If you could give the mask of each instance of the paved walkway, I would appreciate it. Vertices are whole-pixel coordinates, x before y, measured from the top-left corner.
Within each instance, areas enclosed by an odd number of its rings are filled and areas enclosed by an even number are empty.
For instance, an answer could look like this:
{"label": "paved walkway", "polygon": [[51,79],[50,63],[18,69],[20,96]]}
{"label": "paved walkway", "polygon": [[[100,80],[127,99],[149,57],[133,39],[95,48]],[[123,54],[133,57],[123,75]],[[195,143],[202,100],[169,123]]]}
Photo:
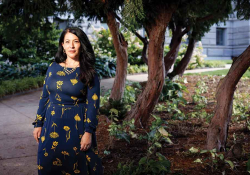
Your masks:
{"label": "paved walkway", "polygon": [[[0,100],[0,175],[33,175],[37,174],[36,156],[37,150],[37,144],[32,135],[33,130],[33,126],[30,124],[34,121],[36,112],[38,107],[39,98],[41,93],[41,88],[39,90],[19,95],[15,95],[11,97]],[[133,81],[147,81],[147,74],[138,74],[136,75],[129,75],[126,79]],[[105,89],[111,89],[113,82],[114,78],[109,79],[105,79],[101,81],[101,86]],[[218,68],[214,69],[208,69],[194,70],[186,71],[186,73],[192,73],[225,69],[226,68]]]}

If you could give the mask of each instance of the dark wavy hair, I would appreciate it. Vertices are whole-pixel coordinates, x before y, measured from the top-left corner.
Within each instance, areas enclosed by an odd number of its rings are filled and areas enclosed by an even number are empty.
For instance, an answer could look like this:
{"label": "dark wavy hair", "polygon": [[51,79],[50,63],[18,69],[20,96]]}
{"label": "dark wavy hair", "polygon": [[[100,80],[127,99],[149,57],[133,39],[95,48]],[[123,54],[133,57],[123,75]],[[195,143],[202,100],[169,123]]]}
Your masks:
{"label": "dark wavy hair", "polygon": [[93,49],[91,44],[87,36],[80,28],[74,27],[67,27],[62,33],[59,40],[59,45],[58,50],[55,56],[55,62],[60,63],[65,62],[67,56],[63,51],[62,43],[64,42],[64,38],[67,32],[71,33],[75,35],[79,38],[80,44],[80,53],[79,57],[80,69],[80,73],[79,77],[82,82],[86,84],[84,85],[92,84],[94,78],[95,70],[94,66],[95,64],[95,57]]}

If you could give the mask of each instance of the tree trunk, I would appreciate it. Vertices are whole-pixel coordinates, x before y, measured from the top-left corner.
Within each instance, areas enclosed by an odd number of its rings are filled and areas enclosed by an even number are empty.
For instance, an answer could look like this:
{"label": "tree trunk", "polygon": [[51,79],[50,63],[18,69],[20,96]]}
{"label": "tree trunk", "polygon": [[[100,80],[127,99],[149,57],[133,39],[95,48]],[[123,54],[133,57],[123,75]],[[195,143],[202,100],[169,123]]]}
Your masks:
{"label": "tree trunk", "polygon": [[120,101],[123,96],[124,92],[125,85],[127,73],[128,57],[127,51],[127,47],[128,45],[123,36],[120,32],[119,34],[119,28],[118,24],[115,19],[115,15],[114,12],[108,12],[107,17],[107,24],[109,28],[113,39],[113,43],[115,48],[117,57],[116,68],[116,73],[110,97],[112,99],[115,101]]}
{"label": "tree trunk", "polygon": [[191,59],[195,46],[195,41],[193,37],[192,36],[189,40],[189,42],[186,53],[185,54],[181,61],[180,61],[174,69],[172,73],[168,74],[168,77],[171,79],[177,75],[178,75],[182,76],[187,66]]}
{"label": "tree trunk", "polygon": [[145,37],[143,42],[144,44],[142,54],[142,58],[143,62],[147,64],[148,66],[148,60],[147,56],[148,44],[147,38]]}
{"label": "tree trunk", "polygon": [[207,149],[210,150],[216,148],[217,151],[225,151],[228,131],[228,126],[230,122],[232,113],[233,97],[236,86],[242,76],[246,71],[250,65],[250,45],[233,63],[227,75],[222,79],[220,81],[217,88],[216,92],[216,96],[217,104],[215,108],[215,113],[213,118],[212,119],[207,132]]}
{"label": "tree trunk", "polygon": [[165,75],[167,75],[168,71],[172,68],[171,67],[174,63],[178,55],[178,52],[180,48],[182,37],[184,35],[181,35],[182,31],[182,27],[179,25],[177,25],[175,30],[173,32],[173,36],[171,40],[170,46],[170,50],[164,58],[165,71]]}
{"label": "tree trunk", "polygon": [[149,66],[148,75],[148,81],[144,90],[139,96],[135,105],[134,105],[126,118],[128,120],[135,119],[135,124],[137,127],[142,126],[143,128],[146,124],[155,106],[158,101],[158,99],[163,87],[165,75],[164,74],[165,72],[163,64],[164,64],[163,59],[163,50],[165,35],[166,28],[171,18],[174,9],[167,8],[169,9],[162,8],[155,20],[154,23],[145,27],[148,29],[149,34],[148,57],[148,68]]}

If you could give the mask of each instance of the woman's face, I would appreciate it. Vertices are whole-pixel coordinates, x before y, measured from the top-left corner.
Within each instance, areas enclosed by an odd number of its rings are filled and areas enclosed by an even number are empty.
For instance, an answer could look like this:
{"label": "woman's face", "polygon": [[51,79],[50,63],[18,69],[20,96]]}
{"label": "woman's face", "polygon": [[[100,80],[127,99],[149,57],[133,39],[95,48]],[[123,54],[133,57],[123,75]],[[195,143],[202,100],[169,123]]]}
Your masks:
{"label": "woman's face", "polygon": [[75,35],[71,33],[67,32],[65,36],[64,37],[64,42],[62,44],[63,47],[68,58],[69,57],[73,59],[79,59],[80,51],[80,43],[79,38]]}

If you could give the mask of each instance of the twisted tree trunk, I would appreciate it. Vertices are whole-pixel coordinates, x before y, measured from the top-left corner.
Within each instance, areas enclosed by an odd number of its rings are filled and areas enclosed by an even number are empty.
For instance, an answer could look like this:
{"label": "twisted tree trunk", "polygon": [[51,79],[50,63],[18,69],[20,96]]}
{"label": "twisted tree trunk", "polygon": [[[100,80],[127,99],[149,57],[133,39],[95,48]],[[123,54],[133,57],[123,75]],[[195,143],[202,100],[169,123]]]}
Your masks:
{"label": "twisted tree trunk", "polygon": [[250,45],[233,63],[227,75],[222,79],[220,81],[217,88],[216,92],[216,96],[217,104],[215,108],[215,113],[213,118],[212,119],[207,132],[207,149],[211,150],[212,149],[216,148],[217,151],[225,151],[228,131],[228,126],[230,122],[232,113],[233,97],[236,86],[242,76],[246,71],[250,65]]}
{"label": "twisted tree trunk", "polygon": [[159,10],[158,15],[155,20],[153,25],[147,25],[146,27],[149,35],[148,56],[148,65],[149,69],[148,74],[148,81],[144,90],[139,96],[135,105],[134,105],[126,118],[127,120],[131,119],[135,119],[135,124],[137,127],[141,126],[145,126],[157,102],[163,86],[165,75],[164,65],[163,58],[163,48],[165,36],[166,27],[170,20],[174,9],[161,7]]}
{"label": "twisted tree trunk", "polygon": [[123,36],[120,32],[119,34],[119,24],[116,22],[115,17],[115,13],[113,12],[108,12],[107,17],[107,24],[110,30],[112,36],[113,42],[116,52],[117,57],[116,68],[116,73],[115,78],[110,97],[112,99],[115,101],[120,101],[123,96],[124,92],[125,85],[127,73],[128,57],[127,51],[127,47],[128,45]]}
{"label": "twisted tree trunk", "polygon": [[148,66],[148,60],[147,56],[148,44],[147,37],[145,37],[144,40],[142,40],[144,44],[142,52],[142,58],[143,62],[147,64]]}
{"label": "twisted tree trunk", "polygon": [[177,58],[181,43],[182,37],[183,36],[182,33],[182,26],[178,25],[177,25],[175,29],[171,31],[173,31],[173,36],[171,40],[170,46],[170,50],[164,58],[165,72],[165,74],[166,76],[174,63],[176,59]]}
{"label": "twisted tree trunk", "polygon": [[187,66],[191,59],[195,46],[195,41],[193,37],[189,39],[189,41],[186,53],[185,54],[181,61],[180,61],[171,73],[167,75],[170,79],[172,79],[177,75],[178,75],[182,76],[184,72],[185,71]]}

